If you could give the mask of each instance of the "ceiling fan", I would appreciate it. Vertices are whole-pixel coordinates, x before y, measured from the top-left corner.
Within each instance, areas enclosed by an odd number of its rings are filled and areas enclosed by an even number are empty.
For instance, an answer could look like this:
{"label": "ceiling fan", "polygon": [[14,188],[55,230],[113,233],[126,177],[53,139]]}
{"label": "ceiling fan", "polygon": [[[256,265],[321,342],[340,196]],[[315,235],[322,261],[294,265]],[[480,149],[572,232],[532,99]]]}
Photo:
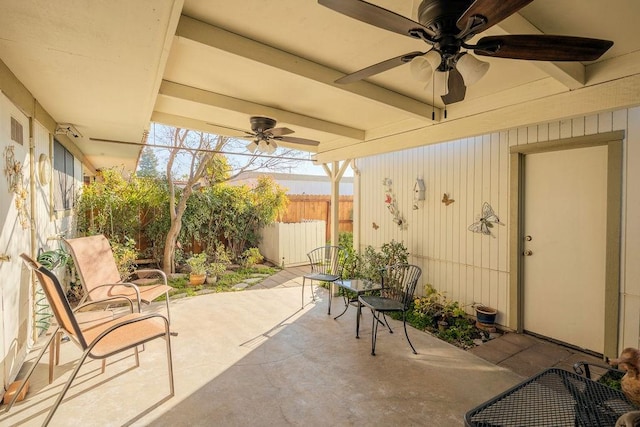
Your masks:
{"label": "ceiling fan", "polygon": [[238,138],[252,140],[246,147],[252,154],[257,150],[271,154],[278,148],[277,142],[280,141],[284,142],[309,146],[319,146],[319,141],[295,137],[287,136],[295,132],[285,127],[275,128],[277,121],[271,118],[259,116],[250,116],[251,132],[214,124],[210,124],[216,127],[230,129],[241,133],[233,136]]}
{"label": "ceiling fan", "polygon": [[353,18],[383,29],[421,40],[432,46],[430,50],[423,52],[417,51],[404,54],[373,65],[340,78],[335,82],[344,84],[357,81],[410,62],[411,72],[416,78],[427,83],[436,78],[436,70],[442,80],[440,94],[445,105],[462,101],[465,97],[467,86],[477,81],[487,72],[489,64],[472,56],[468,51],[473,51],[476,55],[525,60],[552,61],[592,61],[597,59],[613,45],[613,41],[570,36],[548,35],[510,35],[482,37],[475,45],[466,44],[471,38],[503,20],[534,0],[424,0],[418,6],[418,22],[363,0],[318,0],[319,4]]}

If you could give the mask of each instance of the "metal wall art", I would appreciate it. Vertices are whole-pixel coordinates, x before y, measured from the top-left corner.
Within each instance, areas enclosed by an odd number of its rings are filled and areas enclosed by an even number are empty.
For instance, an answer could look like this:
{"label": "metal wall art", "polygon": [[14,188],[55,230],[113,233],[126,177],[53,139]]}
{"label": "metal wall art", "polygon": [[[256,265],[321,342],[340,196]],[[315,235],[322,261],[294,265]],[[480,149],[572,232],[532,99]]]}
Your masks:
{"label": "metal wall art", "polygon": [[484,202],[482,208],[482,214],[477,218],[477,222],[471,224],[468,228],[468,230],[476,233],[480,233],[485,235],[489,235],[495,237],[492,232],[493,224],[504,225],[500,220],[489,203]]}
{"label": "metal wall art", "polygon": [[400,229],[405,229],[407,225],[406,221],[402,215],[399,211],[395,195],[392,190],[392,180],[388,178],[383,179],[383,184],[385,187],[385,203],[388,209],[393,217],[393,221],[397,224]]}
{"label": "metal wall art", "polygon": [[449,206],[451,204],[455,202],[455,200],[454,199],[450,199],[448,194],[446,193],[443,194],[442,203],[446,204],[445,205],[445,206]]}
{"label": "metal wall art", "polygon": [[15,194],[15,204],[18,214],[18,219],[23,229],[29,228],[29,218],[27,208],[27,202],[28,194],[23,182],[22,164],[15,160],[14,146],[7,146],[3,152],[5,161],[4,173],[7,179],[9,192]]}

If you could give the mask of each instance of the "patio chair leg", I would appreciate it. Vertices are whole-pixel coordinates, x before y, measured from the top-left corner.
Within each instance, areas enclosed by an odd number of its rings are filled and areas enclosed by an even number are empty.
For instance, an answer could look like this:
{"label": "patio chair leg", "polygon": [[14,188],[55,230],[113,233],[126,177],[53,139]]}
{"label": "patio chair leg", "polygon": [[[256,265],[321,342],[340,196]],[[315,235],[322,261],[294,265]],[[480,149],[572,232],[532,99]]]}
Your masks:
{"label": "patio chair leg", "polygon": [[5,413],[9,412],[12,407],[33,373],[39,362],[48,348],[49,348],[56,336],[59,330],[58,326],[44,345],[42,350],[38,357],[34,360],[32,365],[24,379],[23,379],[21,384],[14,394],[6,409],[5,408]]}
{"label": "patio chair leg", "polygon": [[170,338],[171,335],[169,331],[169,327],[167,322],[167,333],[165,338],[166,344],[167,354],[168,372],[169,378],[170,396],[173,397],[175,393],[174,388],[174,381],[172,363],[172,358]]}
{"label": "patio chair leg", "polygon": [[372,310],[372,346],[371,355],[375,357],[375,349],[377,337],[378,321],[378,319],[373,309]]}
{"label": "patio chair leg", "polygon": [[386,316],[384,312],[382,313],[384,321],[384,322],[386,325],[390,333],[393,333],[393,331],[390,326],[386,318]]}
{"label": "patio chair leg", "polygon": [[54,355],[56,346],[57,344],[57,339],[55,338],[49,342],[49,376],[48,380],[50,385],[53,382],[55,357]]}
{"label": "patio chair leg", "polygon": [[302,292],[302,296],[301,307],[304,308],[304,291],[306,279],[303,276]]}
{"label": "patio chair leg", "polygon": [[357,302],[358,304],[356,318],[357,316],[356,323],[356,338],[359,339],[359,328],[362,315],[362,305],[359,300]]}
{"label": "patio chair leg", "polygon": [[58,407],[64,398],[73,381],[77,375],[82,365],[86,359],[92,347],[89,347],[84,353],[78,362],[71,375],[65,384],[63,388],[55,402],[51,408],[43,424],[42,423],[43,427],[47,426],[50,422]]}
{"label": "patio chair leg", "polygon": [[417,354],[417,352],[414,347],[408,335],[406,324],[406,316],[404,311],[403,313],[403,319],[404,329],[405,335],[410,346],[413,352],[413,354]]}
{"label": "patio chair leg", "polygon": [[134,351],[135,357],[136,367],[138,367],[140,366],[139,359],[139,353],[137,345],[135,348],[134,346]]}

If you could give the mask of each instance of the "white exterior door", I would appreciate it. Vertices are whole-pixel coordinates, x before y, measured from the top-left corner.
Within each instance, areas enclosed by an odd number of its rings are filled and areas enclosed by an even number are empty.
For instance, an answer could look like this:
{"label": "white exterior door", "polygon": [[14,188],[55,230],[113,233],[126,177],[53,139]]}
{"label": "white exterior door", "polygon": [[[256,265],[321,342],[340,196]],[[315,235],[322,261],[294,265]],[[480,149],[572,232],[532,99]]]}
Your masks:
{"label": "white exterior door", "polygon": [[604,349],[605,277],[606,243],[607,181],[607,146],[599,146],[525,155],[524,168],[524,292],[523,317],[525,330],[602,354]]}

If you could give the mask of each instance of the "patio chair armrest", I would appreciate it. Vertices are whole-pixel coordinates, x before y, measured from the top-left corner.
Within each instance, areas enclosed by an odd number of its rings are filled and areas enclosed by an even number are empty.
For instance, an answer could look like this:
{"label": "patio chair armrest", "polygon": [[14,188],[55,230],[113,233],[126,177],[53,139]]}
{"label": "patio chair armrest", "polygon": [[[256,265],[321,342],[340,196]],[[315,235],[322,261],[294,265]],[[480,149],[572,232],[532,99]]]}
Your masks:
{"label": "patio chair armrest", "polygon": [[594,367],[606,370],[607,371],[617,372],[623,374],[624,374],[624,371],[615,368],[609,365],[603,363],[603,364],[589,362],[583,361],[578,361],[573,366],[574,372],[587,378],[591,379],[591,367]]}
{"label": "patio chair armrest", "polygon": [[106,287],[123,286],[127,287],[132,288],[136,295],[138,306],[140,306],[141,302],[140,292],[137,285],[134,284],[129,282],[120,282],[116,283],[110,283],[99,285],[95,287],[90,291],[87,293],[90,294],[94,291],[98,290],[99,288]]}
{"label": "patio chair armrest", "polygon": [[80,304],[74,308],[73,312],[75,313],[81,310],[81,309],[97,305],[106,304],[110,304],[119,301],[126,302],[129,306],[131,314],[133,312],[133,302],[130,298],[123,296],[114,296],[112,297],[106,298],[98,300],[94,300]]}
{"label": "patio chair armrest", "polygon": [[137,269],[132,272],[132,275],[138,275],[138,277],[143,278],[139,275],[156,275],[162,278],[163,284],[167,286],[168,282],[167,276],[165,272],[159,269]]}
{"label": "patio chair armrest", "polygon": [[[166,335],[170,335],[169,328],[169,322],[167,318],[163,315],[158,313],[149,313],[142,315],[138,316],[132,319],[121,321],[104,330],[91,343],[86,351],[90,353],[93,348],[97,344],[106,336],[118,329],[122,327],[146,320],[156,317],[161,318],[164,322]],[[133,347],[144,342],[139,342],[134,345],[130,347]],[[118,352],[122,350],[124,349],[119,349]]]}

